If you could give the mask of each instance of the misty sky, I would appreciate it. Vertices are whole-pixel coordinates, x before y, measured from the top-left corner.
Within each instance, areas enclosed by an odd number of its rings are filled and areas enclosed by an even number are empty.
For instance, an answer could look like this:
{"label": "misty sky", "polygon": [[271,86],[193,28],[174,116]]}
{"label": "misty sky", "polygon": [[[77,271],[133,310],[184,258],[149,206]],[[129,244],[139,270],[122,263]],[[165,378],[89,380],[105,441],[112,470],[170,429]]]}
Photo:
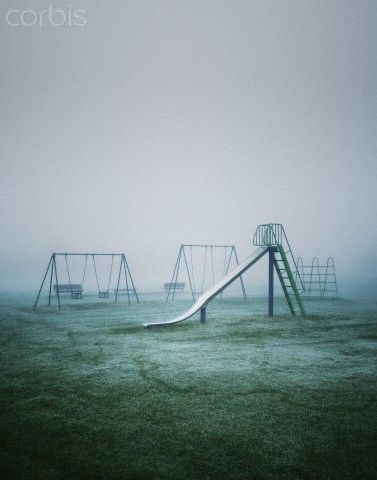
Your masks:
{"label": "misty sky", "polygon": [[[252,252],[252,235],[258,223],[283,222],[296,254],[306,257],[334,255],[340,274],[375,275],[377,267],[377,161],[376,150],[377,108],[376,80],[377,76],[377,3],[373,1],[167,1],[2,1],[0,5],[1,83],[0,93],[1,137],[0,215],[1,219],[0,288],[19,287],[37,288],[51,251],[126,251],[140,289],[159,288],[171,273],[180,242],[235,243],[242,258]],[[5,19],[9,9],[33,9],[37,12],[48,7],[86,11],[86,26],[9,26]]]}

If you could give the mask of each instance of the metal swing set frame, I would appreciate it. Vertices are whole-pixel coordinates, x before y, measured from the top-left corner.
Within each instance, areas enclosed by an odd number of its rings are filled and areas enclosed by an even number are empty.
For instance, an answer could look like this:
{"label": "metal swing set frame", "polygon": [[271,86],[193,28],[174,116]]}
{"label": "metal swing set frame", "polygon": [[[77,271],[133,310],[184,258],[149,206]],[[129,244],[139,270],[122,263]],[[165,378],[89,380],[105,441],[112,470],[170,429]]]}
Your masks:
{"label": "metal swing set frame", "polygon": [[[59,309],[61,308],[61,294],[68,292],[73,300],[82,299],[83,288],[86,275],[88,259],[92,258],[94,271],[98,292],[98,298],[104,299],[110,297],[110,288],[114,265],[114,258],[120,258],[116,287],[114,290],[114,301],[117,302],[119,293],[124,292],[127,294],[128,304],[131,305],[131,294],[134,294],[138,304],[139,299],[125,253],[58,253],[54,252],[50,257],[43,279],[34,304],[34,309],[36,308],[40,299],[41,293],[49,273],[48,300],[48,305],[51,305],[53,290],[56,295]],[[69,264],[69,257],[85,257],[83,272],[81,282],[76,284],[72,282]],[[96,257],[108,257],[111,256],[111,263],[106,286],[108,288],[103,288],[99,278],[96,262]],[[60,282],[58,276],[57,257],[64,257],[64,261],[68,280],[68,284],[64,284]],[[121,280],[122,272],[124,273],[126,288],[122,289],[119,288]]]}
{"label": "metal swing set frame", "polygon": [[[235,245],[194,244],[181,244],[178,253],[171,280],[167,285],[167,292],[166,301],[173,300],[177,289],[180,268],[182,263],[184,265],[189,283],[192,298],[195,299],[197,294],[203,294],[205,281],[209,273],[212,278],[212,284],[215,284],[215,279],[214,258],[213,254],[214,250],[223,250],[224,254],[222,278],[228,274],[232,260],[233,258],[237,266],[239,263]],[[193,261],[193,250],[204,250],[204,260],[202,277],[199,286],[195,281],[195,275]],[[243,298],[247,299],[246,292],[242,276],[240,276],[240,284]],[[209,268],[207,271],[207,263],[209,263]]]}

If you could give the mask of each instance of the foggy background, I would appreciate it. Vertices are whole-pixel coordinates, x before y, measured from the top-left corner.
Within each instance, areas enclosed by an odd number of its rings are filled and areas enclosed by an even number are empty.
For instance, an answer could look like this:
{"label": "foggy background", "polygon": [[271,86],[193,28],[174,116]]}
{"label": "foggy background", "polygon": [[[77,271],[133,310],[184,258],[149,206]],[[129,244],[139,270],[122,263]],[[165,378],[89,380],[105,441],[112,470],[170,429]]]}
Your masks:
{"label": "foggy background", "polygon": [[[188,1],[2,1],[0,5],[1,82],[0,95],[1,129],[0,289],[37,289],[52,251],[125,251],[138,289],[158,290],[169,281],[180,243],[218,243],[235,244],[241,259],[253,252],[252,237],[258,223],[283,222],[295,254],[310,261],[313,255],[334,257],[340,282],[353,276],[376,279],[377,264],[376,65],[377,3],[373,1]],[[54,8],[85,10],[86,26],[54,26],[50,24],[12,27],[5,22],[9,9],[34,9],[37,13],[50,5]],[[252,284],[266,283],[266,270],[261,277],[249,276]]]}

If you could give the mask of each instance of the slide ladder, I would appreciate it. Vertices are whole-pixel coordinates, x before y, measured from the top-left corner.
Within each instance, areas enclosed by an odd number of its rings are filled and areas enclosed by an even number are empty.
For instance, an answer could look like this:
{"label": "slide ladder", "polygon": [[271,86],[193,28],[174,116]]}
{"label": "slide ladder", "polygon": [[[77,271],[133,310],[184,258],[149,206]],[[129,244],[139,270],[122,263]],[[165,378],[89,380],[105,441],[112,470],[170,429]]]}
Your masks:
{"label": "slide ladder", "polygon": [[282,224],[263,224],[258,226],[254,236],[253,243],[257,246],[267,246],[273,249],[273,263],[291,314],[296,315],[299,311],[304,317],[305,311],[300,293],[304,291],[303,283],[290,245]]}
{"label": "slide ladder", "polygon": [[295,280],[295,272],[292,272],[286,253],[281,245],[279,245],[275,254],[274,265],[285,297],[290,311],[292,315],[296,315],[297,309],[304,317],[305,312],[300,293]]}

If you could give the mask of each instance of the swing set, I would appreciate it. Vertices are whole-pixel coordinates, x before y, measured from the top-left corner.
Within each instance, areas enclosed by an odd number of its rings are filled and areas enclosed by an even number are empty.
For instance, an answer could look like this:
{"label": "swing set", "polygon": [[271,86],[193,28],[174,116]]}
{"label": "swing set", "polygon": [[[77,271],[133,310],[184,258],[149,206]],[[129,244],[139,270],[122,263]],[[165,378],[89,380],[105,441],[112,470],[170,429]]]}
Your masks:
{"label": "swing set", "polygon": [[[116,260],[119,264],[115,287],[113,289],[115,303],[120,293],[126,293],[129,306],[131,303],[131,295],[134,295],[137,303],[140,303],[125,253],[52,253],[37,296],[33,307],[36,308],[40,299],[41,293],[48,277],[49,277],[48,292],[48,305],[51,305],[53,291],[57,298],[58,307],[61,308],[61,295],[68,294],[72,300],[78,300],[83,298],[84,285],[87,275],[88,262],[91,260],[93,268],[98,298],[102,299],[106,299],[110,297],[110,289],[114,276],[114,271]],[[72,281],[72,270],[70,262],[73,259],[84,258],[82,272],[79,276],[80,282]],[[62,283],[59,278],[58,273],[58,258],[64,258],[65,275],[68,283]],[[99,268],[97,264],[99,259],[107,260],[109,256],[111,260],[108,263],[108,271],[105,276]],[[119,288],[123,274],[126,288]],[[76,277],[79,275],[75,272]]]}
{"label": "swing set", "polygon": [[[178,282],[179,272],[182,264],[186,272],[192,297],[194,301],[197,295],[202,295],[208,285],[214,285],[218,279],[215,270],[215,263],[214,258],[215,256],[222,261],[222,266],[219,278],[222,278],[228,274],[233,259],[237,266],[239,263],[235,246],[231,245],[195,244],[182,244],[179,249],[171,280],[171,282],[165,284],[165,288],[167,292],[166,301],[174,298],[177,290],[183,290],[182,285],[186,285]],[[240,283],[243,297],[246,299],[246,292],[242,276],[240,276]]]}

